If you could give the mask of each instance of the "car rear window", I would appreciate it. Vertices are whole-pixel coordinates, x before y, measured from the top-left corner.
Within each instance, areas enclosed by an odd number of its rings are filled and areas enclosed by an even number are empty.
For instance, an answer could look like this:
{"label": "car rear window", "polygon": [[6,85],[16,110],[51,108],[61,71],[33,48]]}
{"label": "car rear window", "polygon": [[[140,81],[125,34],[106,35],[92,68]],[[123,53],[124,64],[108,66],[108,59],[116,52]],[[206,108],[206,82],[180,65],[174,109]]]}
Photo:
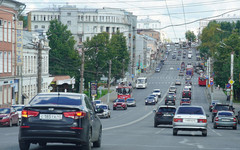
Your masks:
{"label": "car rear window", "polygon": [[106,105],[101,105],[99,106],[95,107],[97,108],[104,109],[108,109]]}
{"label": "car rear window", "polygon": [[202,108],[198,107],[179,107],[177,114],[190,114],[203,115],[204,114]]}
{"label": "car rear window", "polygon": [[80,97],[81,96],[75,96],[67,95],[61,96],[53,95],[55,96],[46,95],[48,96],[43,95],[41,96],[37,96],[29,103],[32,105],[45,105],[49,104],[60,105],[82,105],[82,101]]}
{"label": "car rear window", "polygon": [[229,112],[221,112],[217,114],[220,116],[233,116],[233,113]]}
{"label": "car rear window", "polygon": [[10,109],[8,108],[0,108],[0,114],[9,114],[10,113]]}
{"label": "car rear window", "polygon": [[25,107],[23,106],[12,106],[15,110],[19,111],[23,111],[21,110]]}
{"label": "car rear window", "polygon": [[188,102],[186,101],[190,101],[190,99],[181,99],[181,101]]}
{"label": "car rear window", "polygon": [[175,112],[176,110],[176,108],[164,107],[162,107],[158,109],[158,112]]}
{"label": "car rear window", "polygon": [[125,102],[125,100],[123,99],[117,99],[116,102]]}
{"label": "car rear window", "polygon": [[229,110],[229,106],[225,105],[215,105],[215,109],[218,110]]}
{"label": "car rear window", "polygon": [[127,101],[131,102],[135,100],[133,99],[127,99]]}

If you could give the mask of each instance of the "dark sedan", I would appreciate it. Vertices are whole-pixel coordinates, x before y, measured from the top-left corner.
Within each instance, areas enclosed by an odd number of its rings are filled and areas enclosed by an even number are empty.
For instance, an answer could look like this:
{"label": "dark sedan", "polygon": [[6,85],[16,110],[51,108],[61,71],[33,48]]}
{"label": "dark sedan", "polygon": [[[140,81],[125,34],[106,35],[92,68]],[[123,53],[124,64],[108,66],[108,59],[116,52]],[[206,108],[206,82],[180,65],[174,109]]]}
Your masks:
{"label": "dark sedan", "polygon": [[146,98],[145,101],[145,105],[149,105],[150,104],[151,105],[155,105],[156,103],[155,98],[152,96],[150,96]]}
{"label": "dark sedan", "polygon": [[218,111],[218,112],[215,118],[214,119],[214,129],[217,129],[219,127],[231,127],[236,130],[237,128],[237,118],[235,117],[233,112],[229,111]]}
{"label": "dark sedan", "polygon": [[92,104],[88,97],[84,94],[70,93],[41,93],[36,95],[22,111],[22,120],[21,125],[19,131],[19,144],[20,150],[28,150],[31,143],[38,144],[44,147],[48,143],[69,143],[76,144],[77,147],[81,145],[84,150],[91,150],[92,142],[94,147],[100,147],[101,145],[102,125],[99,118],[96,114]]}
{"label": "dark sedan", "polygon": [[174,106],[159,106],[158,110],[156,110],[158,111],[154,110],[155,115],[154,118],[154,127],[156,127],[161,124],[172,124],[173,119],[176,109],[176,107]]}

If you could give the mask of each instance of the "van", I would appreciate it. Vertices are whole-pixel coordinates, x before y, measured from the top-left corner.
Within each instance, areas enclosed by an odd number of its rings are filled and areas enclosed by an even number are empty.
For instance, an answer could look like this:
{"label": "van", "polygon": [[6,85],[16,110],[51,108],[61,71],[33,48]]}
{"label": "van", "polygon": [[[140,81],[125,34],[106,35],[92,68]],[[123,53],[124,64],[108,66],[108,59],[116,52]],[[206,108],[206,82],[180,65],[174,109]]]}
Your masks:
{"label": "van", "polygon": [[192,54],[188,54],[188,59],[191,59],[192,58]]}

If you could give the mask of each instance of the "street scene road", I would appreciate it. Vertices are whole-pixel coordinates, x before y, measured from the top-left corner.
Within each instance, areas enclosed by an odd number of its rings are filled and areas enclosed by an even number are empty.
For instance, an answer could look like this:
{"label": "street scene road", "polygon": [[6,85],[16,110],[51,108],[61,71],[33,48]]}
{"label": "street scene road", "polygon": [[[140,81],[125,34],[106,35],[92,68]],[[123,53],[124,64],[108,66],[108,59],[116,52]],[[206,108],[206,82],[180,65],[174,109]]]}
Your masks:
{"label": "street scene road", "polygon": [[[195,131],[179,131],[177,136],[172,136],[172,125],[161,125],[154,129],[154,115],[153,110],[157,108],[160,105],[164,105],[164,99],[168,92],[169,87],[175,84],[176,79],[180,79],[182,84],[177,86],[176,99],[176,106],[178,107],[180,102],[181,96],[185,81],[185,76],[178,76],[179,69],[181,61],[194,63],[196,60],[195,53],[196,49],[193,49],[193,55],[192,59],[184,58],[178,61],[169,57],[173,54],[170,53],[160,73],[154,73],[148,77],[148,87],[145,89],[133,89],[133,96],[136,100],[137,107],[130,107],[126,110],[112,110],[112,103],[110,103],[111,113],[111,118],[105,119],[101,119],[103,126],[102,147],[95,149],[104,150],[147,150],[174,150],[178,149],[185,150],[201,149],[212,150],[225,150],[229,149],[234,150],[239,150],[239,140],[240,130],[233,130],[230,128],[224,128],[214,129],[211,121],[211,117],[208,118],[208,126],[207,130],[208,134],[206,138],[202,136],[201,132]],[[2,150],[18,150],[18,133],[19,127],[0,127],[0,145]],[[209,102],[206,93],[206,87],[200,87],[197,82],[198,74],[194,74],[192,78],[192,105],[196,105],[203,106],[205,112],[211,116],[211,112],[209,112]],[[55,149],[62,150],[77,149],[75,145],[67,144],[54,144],[49,144],[43,148],[31,143],[30,150],[46,150]],[[163,94],[156,105],[145,105],[144,99],[154,90],[152,89],[160,89]]]}

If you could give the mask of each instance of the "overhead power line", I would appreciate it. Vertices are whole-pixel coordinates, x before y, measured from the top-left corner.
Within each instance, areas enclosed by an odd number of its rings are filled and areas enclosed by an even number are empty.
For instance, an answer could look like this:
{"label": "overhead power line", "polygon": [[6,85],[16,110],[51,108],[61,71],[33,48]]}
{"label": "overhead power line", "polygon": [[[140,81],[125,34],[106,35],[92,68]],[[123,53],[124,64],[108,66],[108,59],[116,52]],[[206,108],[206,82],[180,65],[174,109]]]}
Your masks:
{"label": "overhead power line", "polygon": [[184,18],[185,28],[186,31],[184,32],[187,32],[186,20],[184,7],[183,0],[180,1],[182,2],[183,14]]}
{"label": "overhead power line", "polygon": [[167,2],[166,0],[165,1],[166,7],[168,12],[169,20],[170,18],[170,23],[171,23],[174,34],[175,38],[177,38],[176,35],[172,21],[168,7]]}

